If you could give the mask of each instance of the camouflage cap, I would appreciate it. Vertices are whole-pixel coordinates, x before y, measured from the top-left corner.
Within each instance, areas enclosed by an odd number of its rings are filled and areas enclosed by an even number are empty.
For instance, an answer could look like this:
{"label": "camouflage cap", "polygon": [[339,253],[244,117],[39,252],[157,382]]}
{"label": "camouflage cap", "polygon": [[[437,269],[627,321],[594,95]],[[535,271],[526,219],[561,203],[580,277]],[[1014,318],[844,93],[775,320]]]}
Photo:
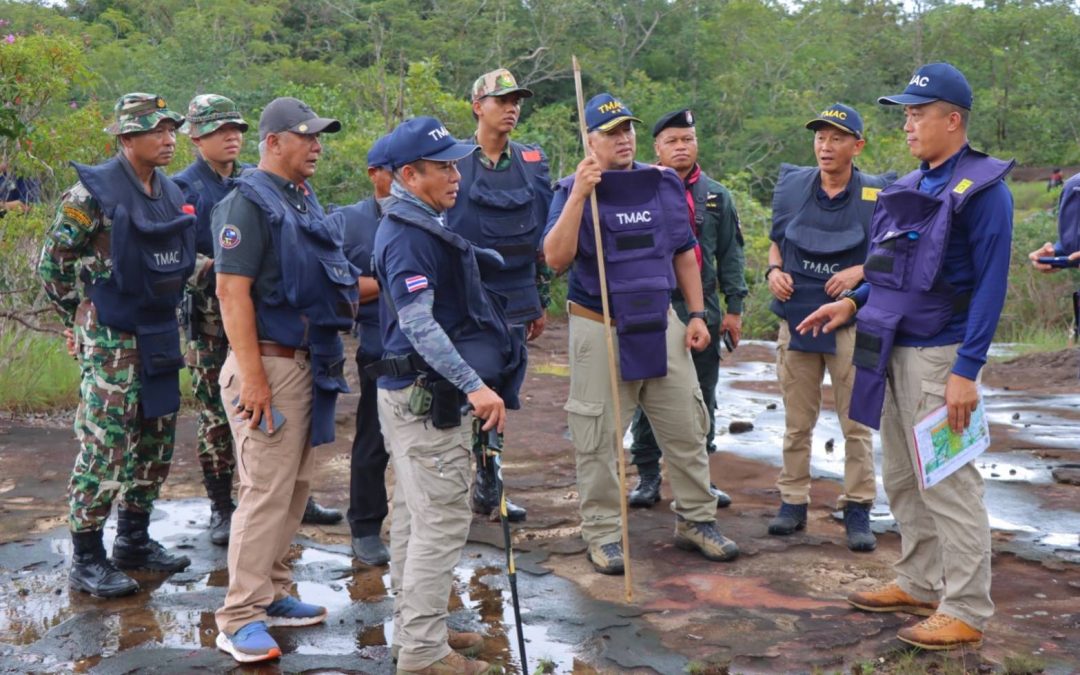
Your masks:
{"label": "camouflage cap", "polygon": [[502,68],[484,74],[475,81],[472,88],[472,100],[477,101],[488,96],[501,96],[516,92],[524,98],[532,97],[533,92],[527,88],[519,87],[514,77],[509,70]]}
{"label": "camouflage cap", "polygon": [[224,96],[213,94],[205,94],[194,97],[189,104],[186,120],[179,132],[197,138],[213,133],[223,126],[230,124],[236,125],[244,132],[248,131],[250,125],[245,121],[232,100]]}
{"label": "camouflage cap", "polygon": [[120,135],[141,133],[153,130],[164,120],[172,120],[178,126],[184,122],[184,117],[168,109],[165,99],[154,94],[144,93],[129,93],[120,97],[114,106],[115,120],[113,124],[103,130],[114,136]]}

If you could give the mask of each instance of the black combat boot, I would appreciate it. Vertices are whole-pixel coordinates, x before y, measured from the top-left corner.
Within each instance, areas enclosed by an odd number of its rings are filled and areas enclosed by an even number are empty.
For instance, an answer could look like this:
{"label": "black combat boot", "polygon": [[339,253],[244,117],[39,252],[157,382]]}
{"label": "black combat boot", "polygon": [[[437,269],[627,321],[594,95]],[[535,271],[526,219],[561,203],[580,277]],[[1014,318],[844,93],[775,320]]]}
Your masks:
{"label": "black combat boot", "polygon": [[876,539],[870,527],[870,514],[871,504],[863,504],[847,502],[844,508],[844,521],[847,538],[847,544],[850,550],[866,552],[876,549]]}
{"label": "black combat boot", "polygon": [[332,525],[340,522],[343,518],[341,511],[337,509],[322,506],[315,502],[314,498],[309,496],[302,519],[302,524]]}
{"label": "black combat boot", "polygon": [[[500,497],[495,474],[495,463],[489,458],[484,458],[474,448],[474,455],[477,467],[476,478],[471,501],[472,511],[476,514],[495,517],[499,516]],[[527,510],[506,499],[508,521],[513,522],[525,521],[527,516]]]}
{"label": "black combat boot", "polygon": [[113,562],[122,569],[141,569],[172,573],[182,571],[190,565],[190,559],[183,555],[172,555],[161,544],[150,538],[148,531],[150,514],[118,509],[117,533],[113,546]]}
{"label": "black combat boot", "polygon": [[660,501],[661,475],[658,469],[655,473],[651,472],[639,472],[639,476],[637,486],[628,494],[628,502],[630,506],[648,508]]}
{"label": "black combat boot", "polygon": [[139,591],[139,586],[137,582],[119,570],[108,560],[103,544],[101,530],[80,532],[72,532],[74,554],[71,569],[69,573],[69,583],[72,588],[100,598],[113,598],[128,595]]}
{"label": "black combat boot", "polygon": [[236,508],[232,498],[232,486],[233,476],[230,472],[219,476],[204,476],[204,484],[210,501],[211,513],[209,526],[211,543],[225,547],[229,541],[232,514]]}

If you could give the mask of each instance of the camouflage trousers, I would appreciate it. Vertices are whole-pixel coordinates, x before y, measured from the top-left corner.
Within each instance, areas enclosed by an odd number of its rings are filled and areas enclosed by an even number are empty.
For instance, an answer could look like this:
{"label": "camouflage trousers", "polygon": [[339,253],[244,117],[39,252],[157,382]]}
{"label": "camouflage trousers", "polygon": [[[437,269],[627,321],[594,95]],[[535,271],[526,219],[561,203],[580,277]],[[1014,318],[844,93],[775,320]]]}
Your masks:
{"label": "camouflage trousers", "polygon": [[149,514],[169,471],[174,447],[176,414],[150,419],[143,418],[140,403],[141,383],[138,376],[139,362],[134,335],[99,325],[92,304],[85,300],[78,309],[74,328],[81,372],[80,403],[76,413],[74,429],[81,446],[69,484],[69,527],[73,532],[101,530],[119,493],[122,509]]}
{"label": "camouflage trousers", "polygon": [[198,457],[204,477],[217,477],[234,474],[235,455],[230,427],[220,392],[219,375],[228,352],[228,345],[225,338],[199,333],[194,339],[189,341],[185,360],[192,378],[194,395],[198,403]]}

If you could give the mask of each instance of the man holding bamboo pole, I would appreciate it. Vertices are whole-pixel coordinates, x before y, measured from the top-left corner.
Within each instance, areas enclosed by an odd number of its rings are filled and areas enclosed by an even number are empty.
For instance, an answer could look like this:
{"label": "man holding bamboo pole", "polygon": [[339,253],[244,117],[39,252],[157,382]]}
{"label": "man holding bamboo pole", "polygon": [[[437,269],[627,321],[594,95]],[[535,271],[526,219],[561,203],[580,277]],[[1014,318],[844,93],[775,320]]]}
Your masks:
{"label": "man holding bamboo pole", "polygon": [[[568,283],[571,389],[565,408],[576,453],[583,537],[588,545],[587,556],[596,570],[607,575],[624,573],[620,504],[624,494],[616,473],[616,457],[612,449],[625,430],[616,427],[615,419],[627,419],[639,404],[651,420],[658,440],[669,454],[670,477],[678,516],[675,544],[681,548],[700,551],[708,560],[727,561],[738,556],[738,545],[723,536],[715,522],[716,498],[710,493],[705,439],[709,421],[688,349],[701,350],[710,343],[685,192],[676,172],[635,163],[636,138],[633,123],[639,121],[623,103],[606,93],[594,97],[584,106],[589,155],[578,165],[576,173],[558,182],[543,241],[544,253],[549,266],[561,273],[573,264]],[[684,325],[671,309],[670,298],[676,282],[687,302],[690,324]],[[604,317],[598,269],[601,256],[606,270],[612,316]],[[601,224],[601,242],[597,242],[586,205],[595,189]],[[618,367],[618,401],[613,400],[609,388],[610,369]],[[605,352],[606,331],[614,327],[618,344],[610,355]]]}

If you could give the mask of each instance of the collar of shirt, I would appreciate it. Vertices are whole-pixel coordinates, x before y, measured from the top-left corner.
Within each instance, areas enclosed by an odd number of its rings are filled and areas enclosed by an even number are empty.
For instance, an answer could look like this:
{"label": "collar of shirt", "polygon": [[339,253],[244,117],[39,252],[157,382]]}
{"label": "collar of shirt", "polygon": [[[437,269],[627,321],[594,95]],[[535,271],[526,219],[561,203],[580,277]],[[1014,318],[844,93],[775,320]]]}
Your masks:
{"label": "collar of shirt", "polygon": [[849,190],[847,186],[834,196],[830,197],[826,191],[821,186],[820,182],[819,182],[816,189],[816,197],[819,203],[826,205],[834,205],[845,201],[849,196]]}
{"label": "collar of shirt", "polygon": [[306,197],[308,193],[306,186],[302,184],[298,185],[287,179],[272,172],[266,171],[266,173],[280,190],[290,204],[302,212],[306,212],[307,208]]}
{"label": "collar of shirt", "polygon": [[508,140],[503,150],[500,153],[497,161],[493,163],[488,156],[484,153],[483,148],[479,145],[475,133],[471,140],[472,143],[477,144],[475,152],[481,163],[486,169],[500,171],[509,168],[511,164],[512,154],[511,146]]}
{"label": "collar of shirt", "polygon": [[[200,154],[196,153],[196,157],[195,161],[201,165],[206,173],[219,182],[224,182],[226,177],[221,176]],[[242,172],[242,167],[239,161],[232,161],[232,170],[228,178],[236,179]]]}
{"label": "collar of shirt", "polygon": [[[118,155],[126,173],[138,188],[140,191],[145,193],[143,181],[138,177],[129,161],[122,152]],[[158,172],[155,168],[152,172],[150,182],[151,192],[148,196],[152,199],[159,199],[162,195],[162,188],[158,176]]]}
{"label": "collar of shirt", "polygon": [[688,192],[691,191],[693,185],[699,181],[702,174],[700,166],[696,162],[684,180],[684,184],[685,188]]}
{"label": "collar of shirt", "polygon": [[445,227],[444,214],[436,210],[411,192],[395,180],[391,185],[391,195],[393,198],[405,201],[415,205],[437,220],[441,226]]}
{"label": "collar of shirt", "polygon": [[965,146],[938,167],[931,169],[925,161],[920,164],[920,170],[923,174],[918,187],[919,191],[925,194],[936,195],[949,183],[959,159],[966,151],[969,146]]}

